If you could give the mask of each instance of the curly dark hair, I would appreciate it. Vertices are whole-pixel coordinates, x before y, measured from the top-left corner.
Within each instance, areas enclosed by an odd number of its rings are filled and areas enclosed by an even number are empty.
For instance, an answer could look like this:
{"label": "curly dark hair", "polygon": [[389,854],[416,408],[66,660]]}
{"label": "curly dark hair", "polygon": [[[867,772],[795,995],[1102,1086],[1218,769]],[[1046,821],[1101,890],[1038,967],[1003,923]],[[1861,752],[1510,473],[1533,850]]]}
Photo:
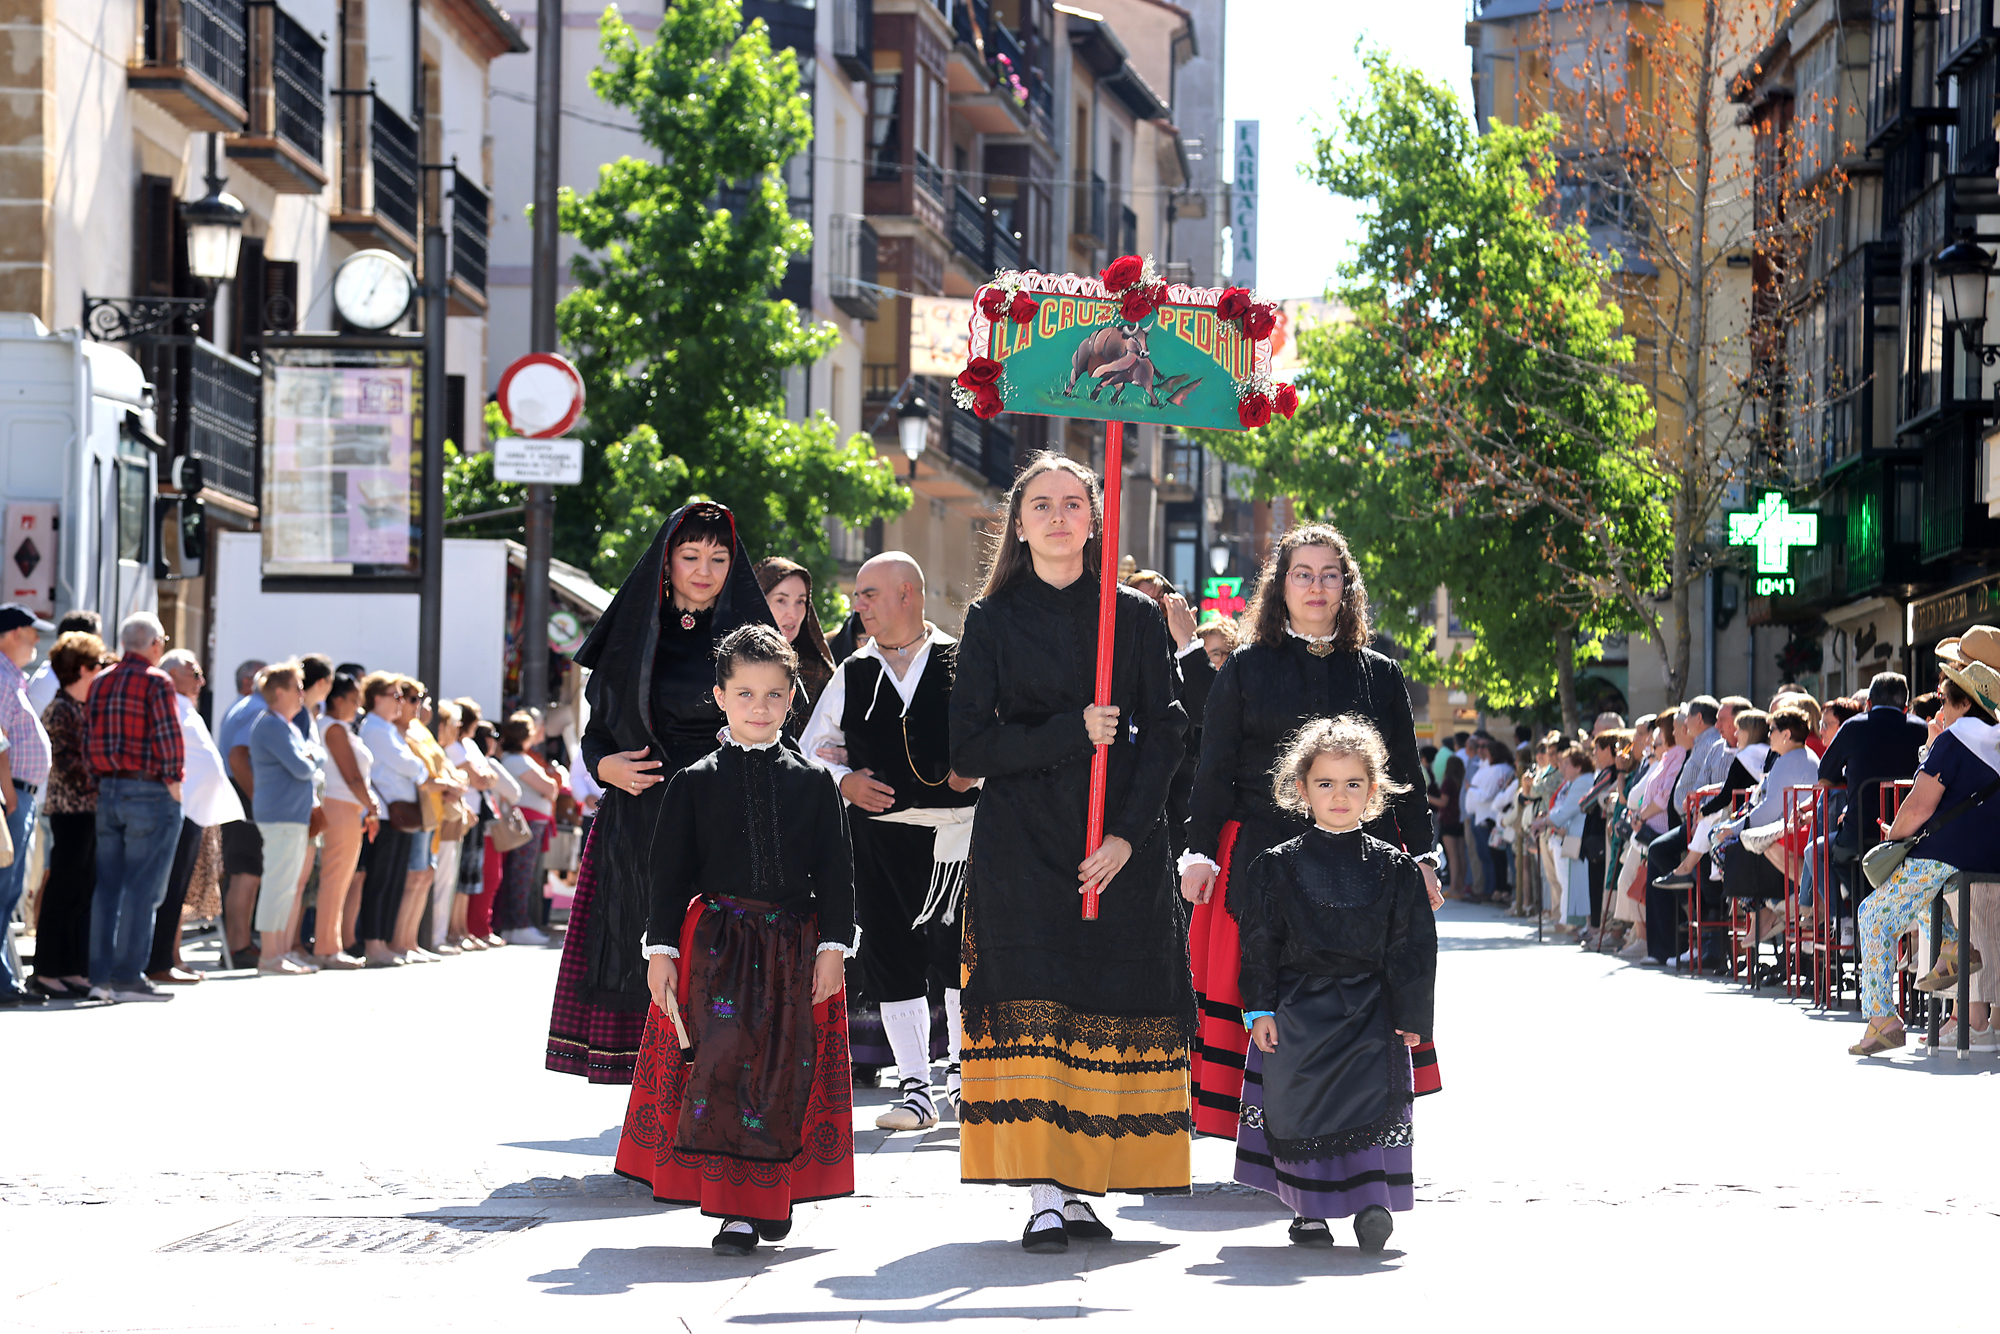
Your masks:
{"label": "curly dark hair", "polygon": [[1303,546],[1324,546],[1334,551],[1342,568],[1343,594],[1334,625],[1334,647],[1345,651],[1366,648],[1371,638],[1364,582],[1343,535],[1329,524],[1314,523],[1297,526],[1282,535],[1263,567],[1244,619],[1251,642],[1268,647],[1283,646],[1288,618],[1283,592],[1294,553]]}

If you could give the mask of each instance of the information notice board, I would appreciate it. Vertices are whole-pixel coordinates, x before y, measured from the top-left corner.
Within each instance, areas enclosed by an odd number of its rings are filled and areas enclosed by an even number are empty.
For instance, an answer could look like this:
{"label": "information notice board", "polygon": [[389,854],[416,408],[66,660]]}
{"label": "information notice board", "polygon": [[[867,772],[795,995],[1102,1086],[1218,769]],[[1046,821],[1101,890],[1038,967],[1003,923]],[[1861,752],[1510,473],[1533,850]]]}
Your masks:
{"label": "information notice board", "polygon": [[265,349],[262,491],[263,574],[267,577],[411,578],[419,573],[422,487],[422,354],[418,349],[275,347]]}

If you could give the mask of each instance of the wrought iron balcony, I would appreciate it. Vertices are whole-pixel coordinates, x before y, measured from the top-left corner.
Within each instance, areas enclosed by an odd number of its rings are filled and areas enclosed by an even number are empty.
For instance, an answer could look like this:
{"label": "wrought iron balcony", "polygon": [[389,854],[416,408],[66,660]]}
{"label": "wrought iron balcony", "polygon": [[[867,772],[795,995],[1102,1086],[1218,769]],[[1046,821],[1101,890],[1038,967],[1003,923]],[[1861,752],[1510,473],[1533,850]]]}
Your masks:
{"label": "wrought iron balcony", "polygon": [[984,204],[961,185],[953,187],[952,241],[955,249],[972,261],[974,268],[984,269],[989,267],[987,238],[989,226],[988,214]]}
{"label": "wrought iron balcony", "polygon": [[1991,51],[1997,35],[1994,20],[1994,0],[1938,0],[1936,19],[1940,73],[1963,73],[1966,67],[1979,63]]}
{"label": "wrought iron balcony", "polygon": [[878,296],[875,285],[879,282],[879,246],[877,234],[871,224],[862,216],[836,214],[830,220],[827,252],[829,256],[829,295],[836,306],[857,319],[874,320],[878,312]]}
{"label": "wrought iron balcony", "polygon": [[833,0],[833,53],[842,70],[851,78],[857,80],[869,78],[873,70],[873,0]]}
{"label": "wrought iron balcony", "polygon": [[372,91],[348,91],[344,117],[341,210],[331,218],[331,229],[350,236],[359,244],[381,245],[414,260],[418,252],[422,189],[417,131]]}
{"label": "wrought iron balcony", "polygon": [[252,7],[248,125],[244,134],[230,137],[228,157],[280,193],[319,194],[327,182],[324,160],[326,105],[323,47],[293,18],[275,5],[262,4]]}
{"label": "wrought iron balcony", "polygon": [[419,140],[416,130],[383,102],[378,96],[372,99],[370,143],[370,158],[374,179],[373,197],[376,212],[415,237],[419,228],[420,174]]}
{"label": "wrought iron balcony", "polygon": [[454,313],[465,315],[485,314],[490,216],[490,201],[487,193],[461,174],[455,172],[452,199],[450,243],[450,275],[453,287]]}
{"label": "wrought iron balcony", "polygon": [[1021,239],[1008,230],[1002,217],[997,211],[990,215],[991,235],[991,249],[989,259],[989,267],[996,270],[1016,270],[1022,267]]}
{"label": "wrought iron balcony", "polygon": [[920,150],[913,150],[914,174],[917,184],[928,192],[933,198],[942,203],[946,197],[944,172],[941,166]]}
{"label": "wrought iron balcony", "polygon": [[142,0],[142,62],[128,72],[128,87],[163,108],[191,131],[240,132],[248,121],[249,0]]}

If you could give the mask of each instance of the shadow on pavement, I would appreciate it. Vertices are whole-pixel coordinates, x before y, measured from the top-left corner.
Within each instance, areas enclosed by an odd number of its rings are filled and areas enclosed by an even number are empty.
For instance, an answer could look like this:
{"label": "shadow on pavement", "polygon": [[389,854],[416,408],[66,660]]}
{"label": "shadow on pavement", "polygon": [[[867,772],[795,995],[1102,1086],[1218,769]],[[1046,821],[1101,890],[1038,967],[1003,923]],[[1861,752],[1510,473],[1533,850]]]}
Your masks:
{"label": "shadow on pavement", "polygon": [[1359,1276],[1395,1272],[1404,1253],[1390,1248],[1377,1256],[1363,1256],[1355,1245],[1327,1248],[1295,1246],[1284,1240],[1275,1246],[1237,1246],[1220,1248],[1216,1262],[1191,1266],[1185,1271],[1188,1275],[1222,1280],[1223,1286],[1290,1286],[1327,1276]]}
{"label": "shadow on pavement", "polygon": [[[834,1276],[815,1284],[839,1301],[892,1301],[953,1294],[967,1296],[994,1288],[1033,1287],[1104,1271],[1113,1266],[1144,1261],[1173,1248],[1173,1243],[1112,1241],[1075,1244],[1063,1255],[1028,1255],[1021,1250],[1017,1239],[943,1244],[890,1261],[872,1274]],[[933,1319],[961,1318],[963,1312],[955,1308],[928,1316]],[[1026,1308],[1001,1314],[1028,1316],[1041,1308]],[[1074,1307],[1062,1307],[1060,1314],[1082,1313]],[[868,1318],[896,1318],[869,1313]],[[863,1313],[847,1312],[849,1320]]]}
{"label": "shadow on pavement", "polygon": [[937,1306],[913,1309],[903,1308],[765,1313],[729,1317],[731,1323],[758,1325],[825,1322],[908,1323],[930,1323],[956,1320],[1025,1319],[1068,1319],[1093,1314],[1126,1313],[1114,1308],[1099,1308],[1078,1305],[968,1308]]}
{"label": "shadow on pavement", "polygon": [[610,1156],[616,1153],[622,1127],[614,1125],[594,1137],[585,1138],[581,1137],[560,1141],[508,1142],[501,1147],[600,1156]]}
{"label": "shadow on pavement", "polygon": [[1534,948],[1541,944],[1532,937],[1501,937],[1449,935],[1440,932],[1438,939],[1439,952],[1502,950]]}
{"label": "shadow on pavement", "polygon": [[1150,1197],[1139,1203],[1119,1206],[1117,1217],[1173,1231],[1198,1232],[1234,1231],[1268,1222],[1289,1222],[1293,1215],[1270,1195],[1245,1187],[1208,1188],[1190,1197]]}
{"label": "shadow on pavement", "polygon": [[[819,1248],[796,1246],[777,1248],[761,1247],[747,1257],[717,1257],[705,1242],[697,1246],[650,1246],[630,1248],[592,1248],[574,1268],[555,1270],[529,1276],[529,1282],[552,1285],[544,1289],[544,1295],[593,1296],[623,1294],[647,1284],[735,1282],[780,1265],[826,1253]],[[690,1217],[690,1226],[700,1229],[713,1221]]]}

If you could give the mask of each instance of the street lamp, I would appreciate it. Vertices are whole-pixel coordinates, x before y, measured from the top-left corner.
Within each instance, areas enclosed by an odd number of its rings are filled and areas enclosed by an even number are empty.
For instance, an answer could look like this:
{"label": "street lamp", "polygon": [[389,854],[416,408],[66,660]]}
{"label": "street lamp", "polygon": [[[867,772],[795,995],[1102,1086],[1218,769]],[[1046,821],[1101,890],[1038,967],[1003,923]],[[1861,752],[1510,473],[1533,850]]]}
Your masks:
{"label": "street lamp", "polygon": [[910,462],[910,478],[915,479],[917,463],[928,443],[930,409],[926,400],[919,395],[911,394],[898,411],[898,431],[901,448]]}
{"label": "street lamp", "polygon": [[1230,547],[1226,540],[1218,539],[1209,547],[1209,561],[1213,575],[1220,577],[1225,574],[1229,564],[1231,552]]}
{"label": "street lamp", "polygon": [[1994,364],[2000,349],[1981,345],[1979,338],[1987,317],[1988,283],[1994,268],[1994,257],[1967,238],[1961,238],[1938,253],[1932,263],[1934,279],[1944,287],[1946,323],[1958,325],[1967,353],[1979,355],[1985,364]]}
{"label": "street lamp", "polygon": [[221,190],[225,180],[217,171],[215,136],[211,135],[208,151],[207,194],[199,200],[182,203],[181,214],[187,229],[188,265],[192,275],[209,283],[212,292],[215,285],[236,278],[243,226],[247,211],[239,200]]}

